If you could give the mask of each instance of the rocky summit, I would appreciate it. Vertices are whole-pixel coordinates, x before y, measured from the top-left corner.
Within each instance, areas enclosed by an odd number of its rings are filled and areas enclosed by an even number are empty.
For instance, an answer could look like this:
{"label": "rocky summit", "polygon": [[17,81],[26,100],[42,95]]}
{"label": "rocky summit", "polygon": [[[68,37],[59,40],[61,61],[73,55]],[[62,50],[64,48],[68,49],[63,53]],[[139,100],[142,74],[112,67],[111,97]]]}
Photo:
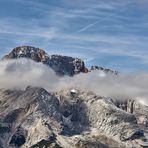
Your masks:
{"label": "rocky summit", "polygon": [[84,61],[78,58],[68,57],[69,56],[55,55],[49,55],[43,50],[42,49],[29,46],[21,46],[13,49],[9,54],[4,56],[2,59],[4,60],[13,59],[24,58],[28,58],[33,60],[36,62],[41,62],[46,65],[53,69],[56,73],[57,75],[62,76],[69,75],[67,76],[72,76],[76,74],[83,73],[92,72],[90,71],[98,70],[98,72],[100,76],[104,76],[107,74],[113,74],[117,75],[118,73],[118,71],[114,71],[110,69],[101,67],[94,65],[96,66],[91,66],[91,68],[90,69],[86,67]]}
{"label": "rocky summit", "polygon": [[61,76],[65,75],[72,76],[81,72],[86,72],[87,70],[84,63],[81,59],[69,57],[68,56],[54,55],[49,55],[43,50],[42,49],[29,46],[20,46],[15,48],[7,55],[2,58],[5,59],[11,59],[24,58],[28,58],[34,60],[36,62],[41,62],[46,65],[53,69],[56,73],[57,74]]}

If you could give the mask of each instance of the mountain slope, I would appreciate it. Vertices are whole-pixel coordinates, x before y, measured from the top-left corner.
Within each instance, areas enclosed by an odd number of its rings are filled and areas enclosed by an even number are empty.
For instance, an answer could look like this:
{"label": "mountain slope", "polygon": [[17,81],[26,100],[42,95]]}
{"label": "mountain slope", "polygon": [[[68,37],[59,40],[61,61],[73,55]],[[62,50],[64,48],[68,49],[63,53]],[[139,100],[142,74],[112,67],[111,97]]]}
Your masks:
{"label": "mountain slope", "polygon": [[129,146],[136,146],[140,147],[141,143],[143,144],[144,135],[143,131],[139,128],[134,115],[126,113],[126,112],[119,109],[109,100],[103,97],[97,96],[95,94],[88,92],[88,93],[79,91],[67,90],[55,93],[50,93],[45,90],[41,88],[36,88],[28,87],[25,91],[13,90],[0,90],[0,146],[1,148],[19,146],[23,148],[32,146],[38,144],[44,143],[50,145],[51,143],[58,146],[66,148],[85,147],[86,142],[89,147],[90,143],[92,148],[98,146],[107,147],[107,145],[114,146],[124,147]]}

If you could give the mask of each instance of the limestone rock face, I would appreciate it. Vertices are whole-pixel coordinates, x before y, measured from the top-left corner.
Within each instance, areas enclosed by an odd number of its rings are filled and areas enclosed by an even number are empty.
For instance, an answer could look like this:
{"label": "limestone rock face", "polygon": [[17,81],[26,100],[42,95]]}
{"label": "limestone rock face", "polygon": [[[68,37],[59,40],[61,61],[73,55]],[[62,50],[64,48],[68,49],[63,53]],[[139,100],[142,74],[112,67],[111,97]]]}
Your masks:
{"label": "limestone rock face", "polygon": [[148,137],[148,106],[144,103],[144,99],[143,102],[141,98],[138,99],[134,99],[136,100],[132,99],[122,100],[123,101],[119,100],[116,100],[114,103],[117,107],[131,114],[133,114],[136,118],[138,124],[141,129],[143,130],[146,137],[147,139]]}
{"label": "limestone rock face", "polygon": [[[127,111],[130,112],[136,116],[134,117],[136,117],[139,124],[147,129],[148,129],[148,106],[143,103],[143,101],[133,100],[128,100],[127,105]],[[147,131],[148,133],[148,130]]]}
{"label": "limestone rock face", "polygon": [[44,50],[37,48],[29,46],[20,46],[22,47],[17,47],[12,50],[9,54],[3,57],[3,59],[11,59],[24,58],[28,58],[34,60],[36,62],[43,62],[41,63],[45,64],[54,70],[57,74],[61,76],[66,75],[72,76],[81,72],[85,72],[87,70],[84,63],[81,59],[69,57],[67,56],[55,55],[51,55],[49,56]]}
{"label": "limestone rock face", "polygon": [[127,111],[132,113],[137,119],[137,121],[139,125],[144,132],[145,132],[145,135],[148,139],[148,108],[147,104],[146,106],[144,102],[140,100],[141,101],[135,100],[128,100],[127,107]]}
{"label": "limestone rock face", "polygon": [[90,92],[82,92],[78,90],[74,91],[68,90],[64,90],[56,93],[48,92],[44,88],[27,87],[25,91],[19,90],[7,90],[1,89],[0,92],[0,147],[4,148],[7,147],[20,147],[24,148],[29,147],[35,147],[36,145],[57,146],[67,148],[73,148],[91,146],[95,148],[100,146],[105,147],[111,146],[114,147],[142,147],[142,145],[146,144],[146,140],[143,131],[139,127],[136,120],[135,116],[122,110],[118,108],[108,99],[103,97],[97,96]]}
{"label": "limestone rock face", "polygon": [[128,112],[129,113],[134,114],[135,118],[136,117],[139,124],[145,127],[148,127],[148,106],[143,102],[145,101],[134,99],[136,100],[132,99],[128,99],[126,100],[121,100],[123,101],[119,100],[114,102],[115,105],[119,108]]}

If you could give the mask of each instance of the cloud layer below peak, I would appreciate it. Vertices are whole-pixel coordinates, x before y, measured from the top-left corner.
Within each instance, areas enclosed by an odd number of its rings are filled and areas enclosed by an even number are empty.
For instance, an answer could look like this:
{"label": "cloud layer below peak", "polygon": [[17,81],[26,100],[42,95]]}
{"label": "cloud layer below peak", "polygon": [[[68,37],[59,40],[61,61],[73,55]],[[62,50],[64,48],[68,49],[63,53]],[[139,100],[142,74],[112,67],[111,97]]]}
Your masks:
{"label": "cloud layer below peak", "polygon": [[147,87],[148,89],[148,73],[138,73],[127,75],[122,75],[122,74],[117,76],[115,75],[109,74],[104,77],[100,77],[99,71],[93,71],[86,74],[81,74],[83,73],[73,76],[75,77],[58,77],[53,70],[46,66],[40,63],[36,63],[31,60],[21,59],[17,60],[1,61],[0,64],[0,88],[11,89],[25,89],[28,85],[42,87],[48,90],[49,91],[59,91],[65,89],[79,89],[83,91],[91,91],[101,96],[110,97],[116,99],[144,98],[144,101],[148,102],[147,100],[148,96]]}

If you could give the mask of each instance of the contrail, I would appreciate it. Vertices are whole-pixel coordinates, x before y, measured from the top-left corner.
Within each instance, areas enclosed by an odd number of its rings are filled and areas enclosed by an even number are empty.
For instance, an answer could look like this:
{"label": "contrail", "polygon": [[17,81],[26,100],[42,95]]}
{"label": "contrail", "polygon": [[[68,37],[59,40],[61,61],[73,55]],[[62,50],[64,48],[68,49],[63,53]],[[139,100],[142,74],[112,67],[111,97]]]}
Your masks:
{"label": "contrail", "polygon": [[100,21],[96,21],[96,22],[90,24],[77,31],[77,33],[83,32],[84,31],[92,27],[98,23]]}
{"label": "contrail", "polygon": [[[89,29],[90,28],[91,28],[95,25],[99,23],[104,21],[113,16],[117,16],[117,13],[115,14],[116,13],[109,15],[92,23],[87,25],[87,26],[84,27],[77,31],[76,32],[76,33],[80,33],[85,31]],[[125,7],[127,4],[122,4],[121,6]],[[121,10],[118,12],[122,12],[122,8]]]}
{"label": "contrail", "polygon": [[88,30],[88,29],[93,27],[95,25],[106,20],[111,17],[117,14],[113,14],[111,15],[110,15],[101,19],[102,20],[97,20],[97,21],[86,26],[76,32],[76,33],[80,33],[86,31],[84,30]]}

